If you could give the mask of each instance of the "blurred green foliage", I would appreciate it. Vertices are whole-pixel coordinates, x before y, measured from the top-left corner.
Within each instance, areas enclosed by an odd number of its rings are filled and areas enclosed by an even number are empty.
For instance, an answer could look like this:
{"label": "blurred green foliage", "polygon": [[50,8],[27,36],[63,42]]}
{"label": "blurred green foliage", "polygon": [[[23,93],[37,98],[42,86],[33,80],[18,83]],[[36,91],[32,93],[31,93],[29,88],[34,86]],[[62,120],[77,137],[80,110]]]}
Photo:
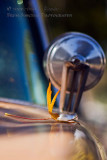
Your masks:
{"label": "blurred green foliage", "polygon": [[87,0],[50,0],[44,0],[43,2],[42,0],[43,8],[44,12],[47,14],[72,14],[72,17],[47,17],[48,27],[49,28],[50,26],[50,30],[49,34],[51,38],[52,39],[58,35],[65,32],[71,31],[75,31],[82,32],[88,34],[94,38],[100,43],[103,43],[107,38],[107,4],[106,0],[95,0],[91,1]]}

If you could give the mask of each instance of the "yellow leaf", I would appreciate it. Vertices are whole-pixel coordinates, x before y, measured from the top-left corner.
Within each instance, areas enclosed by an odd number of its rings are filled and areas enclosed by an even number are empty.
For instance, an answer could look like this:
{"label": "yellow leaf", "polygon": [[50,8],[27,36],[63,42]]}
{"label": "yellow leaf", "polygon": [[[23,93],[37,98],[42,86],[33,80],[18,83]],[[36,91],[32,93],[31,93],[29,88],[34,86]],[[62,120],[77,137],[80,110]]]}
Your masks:
{"label": "yellow leaf", "polygon": [[51,82],[49,82],[49,85],[47,89],[47,101],[48,111],[51,115],[51,116],[53,119],[57,119],[58,118],[58,114],[56,114],[52,113],[53,107],[55,103],[57,97],[60,91],[59,89],[53,98],[52,103],[51,100],[51,93],[52,95],[51,86]]}

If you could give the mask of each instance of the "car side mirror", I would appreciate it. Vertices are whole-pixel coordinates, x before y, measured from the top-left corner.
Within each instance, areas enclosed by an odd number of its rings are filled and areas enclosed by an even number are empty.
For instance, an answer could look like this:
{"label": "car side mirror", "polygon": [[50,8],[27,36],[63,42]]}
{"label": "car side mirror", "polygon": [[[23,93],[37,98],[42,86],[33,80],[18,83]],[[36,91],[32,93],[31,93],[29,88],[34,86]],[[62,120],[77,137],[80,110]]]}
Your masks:
{"label": "car side mirror", "polygon": [[44,66],[45,72],[47,76],[51,81],[54,86],[59,89],[61,89],[60,98],[60,105],[59,107],[61,112],[64,110],[65,98],[66,93],[69,93],[69,98],[67,106],[65,109],[67,111],[77,112],[83,91],[85,91],[92,88],[93,87],[98,83],[101,78],[103,74],[106,62],[105,56],[103,51],[100,45],[91,37],[85,34],[77,32],[69,32],[71,33],[66,33],[60,36],[53,41],[50,45],[45,54],[44,61]]}

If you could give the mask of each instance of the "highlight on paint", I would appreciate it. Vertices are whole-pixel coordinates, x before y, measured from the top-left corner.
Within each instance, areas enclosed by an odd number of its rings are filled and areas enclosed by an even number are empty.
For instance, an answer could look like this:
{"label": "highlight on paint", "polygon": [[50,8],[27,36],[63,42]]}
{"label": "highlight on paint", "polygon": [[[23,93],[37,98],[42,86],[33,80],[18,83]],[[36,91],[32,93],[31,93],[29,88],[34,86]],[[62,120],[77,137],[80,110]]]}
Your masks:
{"label": "highlight on paint", "polygon": [[47,89],[47,103],[48,111],[51,116],[51,118],[41,119],[37,119],[24,117],[12,114],[6,113],[5,112],[5,116],[12,117],[13,118],[24,119],[33,121],[42,120],[47,120],[53,118],[51,119],[57,120],[57,119],[59,115],[56,113],[52,113],[53,108],[57,97],[60,91],[59,89],[58,91],[54,96],[51,102],[51,98],[52,94],[51,86],[51,82],[49,82],[49,85]]}

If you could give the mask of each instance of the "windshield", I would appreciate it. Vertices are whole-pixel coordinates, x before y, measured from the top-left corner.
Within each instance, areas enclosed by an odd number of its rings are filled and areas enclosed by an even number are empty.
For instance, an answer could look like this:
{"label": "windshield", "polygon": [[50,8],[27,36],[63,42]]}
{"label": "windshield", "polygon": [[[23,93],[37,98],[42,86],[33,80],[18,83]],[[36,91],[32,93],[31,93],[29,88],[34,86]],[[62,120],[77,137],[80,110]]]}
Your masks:
{"label": "windshield", "polygon": [[38,26],[34,28],[37,33],[36,32],[36,36],[39,40],[35,42],[32,37],[32,30],[30,24],[33,23],[29,21],[29,18],[32,22],[34,17],[30,14],[28,16],[27,12],[31,10],[31,8],[24,7],[24,6],[23,1],[18,1],[10,0],[7,2],[6,0],[0,2],[0,8],[1,12],[0,17],[0,50],[0,97],[3,98],[8,98],[21,100],[26,101],[33,102],[37,104],[46,105],[46,79],[43,72],[42,63],[43,53],[42,48],[42,42],[39,41],[40,35],[39,31]]}

